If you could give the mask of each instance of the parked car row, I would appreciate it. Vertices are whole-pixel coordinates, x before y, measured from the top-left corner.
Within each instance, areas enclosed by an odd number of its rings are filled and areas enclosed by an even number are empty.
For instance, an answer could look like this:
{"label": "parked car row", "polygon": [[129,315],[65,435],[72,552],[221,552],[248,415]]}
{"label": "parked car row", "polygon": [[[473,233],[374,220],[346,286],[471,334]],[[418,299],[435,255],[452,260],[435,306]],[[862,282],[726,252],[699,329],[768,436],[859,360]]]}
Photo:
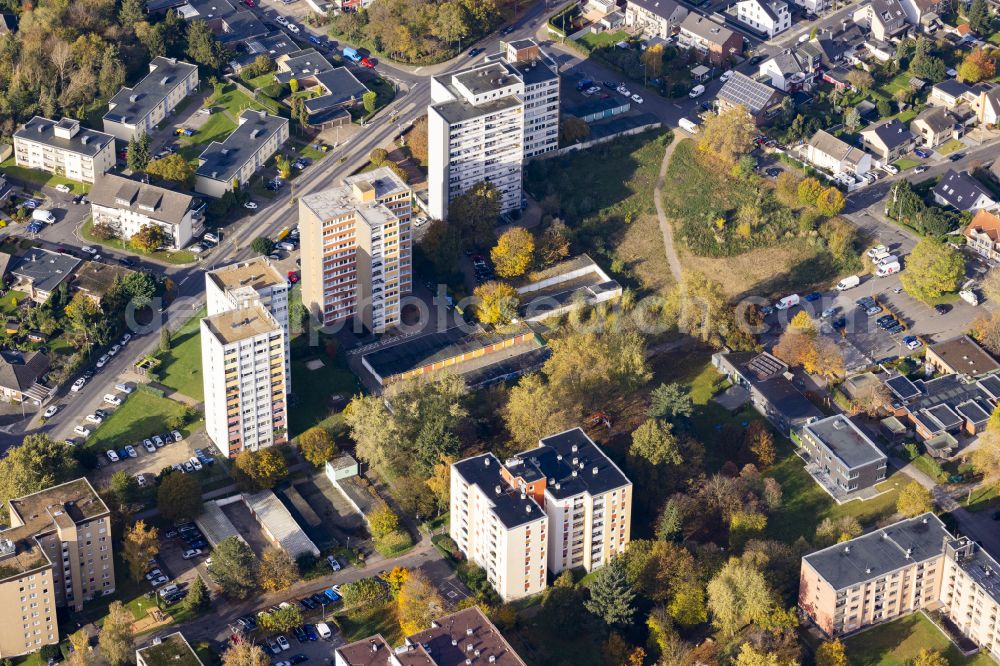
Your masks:
{"label": "parked car row", "polygon": [[[119,342],[111,346],[108,352],[100,357],[95,365],[96,369],[89,369],[84,371],[82,375],[71,386],[70,390],[73,392],[78,392],[83,388],[87,381],[93,377],[97,371],[101,370],[110,360],[114,356],[131,341],[132,337],[131,333],[124,333]],[[124,390],[125,384],[117,384],[116,389],[126,394],[131,392],[131,389]]]}
{"label": "parked car row", "polygon": [[[127,458],[134,458],[138,456],[137,449],[144,448],[148,453],[153,453],[158,449],[172,442],[180,442],[183,438],[182,434],[176,430],[160,435],[154,435],[150,438],[146,438],[140,443],[136,443],[136,446],[127,445],[117,450],[110,450],[106,452],[106,456],[110,462],[118,462]],[[124,450],[125,455],[121,455]]]}

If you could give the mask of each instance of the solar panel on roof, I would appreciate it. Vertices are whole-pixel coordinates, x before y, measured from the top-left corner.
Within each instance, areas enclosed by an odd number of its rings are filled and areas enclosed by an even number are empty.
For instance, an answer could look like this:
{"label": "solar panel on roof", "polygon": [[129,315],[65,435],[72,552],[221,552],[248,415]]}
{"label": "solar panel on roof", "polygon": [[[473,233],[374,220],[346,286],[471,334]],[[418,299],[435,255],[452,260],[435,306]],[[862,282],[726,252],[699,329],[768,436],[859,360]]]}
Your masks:
{"label": "solar panel on roof", "polygon": [[736,73],[725,84],[720,92],[719,96],[735,104],[743,104],[752,113],[757,114],[766,107],[774,92],[770,87],[765,84],[757,82],[742,74]]}

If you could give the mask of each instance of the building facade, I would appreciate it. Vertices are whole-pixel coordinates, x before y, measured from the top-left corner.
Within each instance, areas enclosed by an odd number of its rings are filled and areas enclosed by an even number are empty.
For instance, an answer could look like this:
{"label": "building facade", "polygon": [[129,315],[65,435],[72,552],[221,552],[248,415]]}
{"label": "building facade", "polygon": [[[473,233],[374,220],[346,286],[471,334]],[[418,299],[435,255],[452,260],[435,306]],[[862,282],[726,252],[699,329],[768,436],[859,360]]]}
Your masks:
{"label": "building facade", "polygon": [[806,456],[806,468],[818,483],[837,498],[868,488],[885,479],[887,474],[887,457],[849,418],[839,414],[804,425],[797,434],[797,440]]}
{"label": "building facade", "polygon": [[737,13],[736,17],[739,22],[771,38],[790,28],[791,24],[791,15],[787,4],[782,0],[739,0],[736,4]]}
{"label": "building facade", "polygon": [[206,431],[217,447],[227,456],[234,457],[243,450],[255,450],[285,443],[287,439],[287,408],[285,372],[285,334],[282,326],[258,301],[250,305],[222,312],[201,320],[202,364],[204,380]]}
{"label": "building facade", "polygon": [[984,210],[979,210],[966,228],[964,234],[967,240],[967,245],[980,255],[994,261],[1000,261],[1000,216]]}
{"label": "building facade", "polygon": [[124,87],[110,99],[109,108],[103,118],[104,131],[125,142],[142,134],[149,134],[167,117],[182,100],[199,87],[198,66],[158,55],[149,64],[149,73],[132,88]]}
{"label": "building facade", "polygon": [[9,527],[0,532],[0,600],[5,610],[5,621],[0,624],[0,657],[5,658],[35,652],[43,646],[60,642],[55,608],[64,607],[79,612],[86,601],[115,592],[110,512],[88,480],[81,478],[9,501]]}
{"label": "building facade", "polygon": [[209,196],[220,197],[237,186],[241,187],[247,184],[252,176],[272,157],[289,137],[289,123],[287,119],[270,115],[263,111],[247,109],[239,116],[239,126],[222,142],[213,142],[201,153],[195,179],[195,191]]}
{"label": "building facade", "polygon": [[454,463],[451,474],[451,536],[469,559],[482,565],[492,586],[507,601],[538,593],[546,587],[546,571],[556,574],[567,568],[581,567],[590,572],[624,551],[630,539],[632,485],[618,467],[578,428],[541,439],[539,447],[519,454],[503,463],[490,453]]}
{"label": "building facade", "polygon": [[680,24],[678,35],[678,45],[685,48],[693,49],[702,55],[708,61],[716,65],[722,65],[742,52],[742,37],[732,30],[697,13],[689,13]]}
{"label": "building facade", "polygon": [[556,149],[558,145],[559,77],[557,65],[531,40],[519,40],[504,44],[505,51],[481,65],[454,73],[431,78],[431,103],[428,109],[428,159],[429,213],[433,218],[446,219],[450,201],[484,180],[500,191],[501,213],[519,209],[521,201],[522,167],[524,160]]}
{"label": "building facade", "polygon": [[93,183],[116,164],[114,138],[109,134],[81,128],[79,121],[67,118],[56,121],[36,116],[14,133],[14,153],[17,166],[41,170],[85,183]]}
{"label": "building facade", "polygon": [[674,0],[628,0],[625,11],[625,25],[641,33],[648,38],[658,37],[662,39],[667,39],[690,13],[686,8]]}
{"label": "building facade", "polygon": [[194,234],[193,199],[190,195],[132,180],[112,174],[107,174],[94,185],[88,196],[91,204],[92,218],[95,225],[100,224],[110,226],[121,239],[127,241],[144,228],[150,226],[159,227],[165,235],[164,248],[178,250],[189,244]]}
{"label": "building facade", "polygon": [[302,301],[324,327],[353,318],[372,331],[381,332],[400,323],[401,298],[412,289],[412,234],[410,224],[412,212],[412,190],[387,166],[346,178],[342,186],[301,197],[299,201],[299,225],[302,242]]}

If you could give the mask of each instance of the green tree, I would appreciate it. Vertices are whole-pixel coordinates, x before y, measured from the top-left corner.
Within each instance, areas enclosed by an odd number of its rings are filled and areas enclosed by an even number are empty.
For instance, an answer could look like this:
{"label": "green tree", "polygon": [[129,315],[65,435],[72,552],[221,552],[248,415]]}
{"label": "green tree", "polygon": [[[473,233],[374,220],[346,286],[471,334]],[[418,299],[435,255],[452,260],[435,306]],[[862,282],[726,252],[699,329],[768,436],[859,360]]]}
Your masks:
{"label": "green tree", "polygon": [[501,210],[500,192],[492,183],[480,182],[475,184],[467,191],[459,195],[449,203],[448,214],[448,224],[456,228],[465,247],[487,247],[492,245],[495,235],[495,226]]}
{"label": "green tree", "polygon": [[831,641],[825,641],[817,648],[815,658],[816,666],[848,666],[848,661],[845,648],[843,642],[839,639]]}
{"label": "green tree", "polygon": [[861,120],[861,115],[857,107],[851,107],[844,116],[844,126],[851,132],[855,132],[860,124]]}
{"label": "green tree", "polygon": [[131,28],[137,23],[144,20],[146,16],[146,8],[144,0],[122,0],[119,11],[118,16],[119,23],[124,27]]}
{"label": "green tree", "polygon": [[906,271],[901,274],[901,284],[908,294],[922,301],[930,301],[948,293],[953,293],[957,291],[965,274],[965,263],[961,253],[944,243],[932,238],[924,238],[914,248],[907,258]]}
{"label": "green tree", "polygon": [[130,243],[137,249],[143,252],[150,253],[162,248],[167,239],[165,231],[159,225],[151,224],[145,224],[130,238]]}
{"label": "green tree", "polygon": [[270,548],[263,553],[259,566],[258,577],[261,587],[269,591],[275,591],[287,589],[301,577],[298,567],[287,552],[281,548]]}
{"label": "green tree", "polygon": [[699,134],[699,149],[712,154],[730,163],[735,163],[740,156],[749,153],[754,145],[753,140],[758,132],[755,123],[745,107],[738,105],[708,119],[704,124]]}
{"label": "green tree", "polygon": [[126,159],[128,168],[134,172],[139,172],[144,171],[150,162],[151,156],[149,138],[145,132],[141,132],[136,136],[131,137],[127,146],[127,152]]}
{"label": "green tree", "polygon": [[386,588],[377,579],[373,578],[363,578],[357,581],[342,585],[340,591],[345,608],[362,607],[373,607],[385,601],[387,593]]}
{"label": "green tree", "polygon": [[385,536],[399,529],[399,518],[391,508],[383,504],[369,514],[368,519],[369,526],[373,537],[377,539]]}
{"label": "green tree", "polygon": [[299,449],[305,459],[316,467],[321,467],[335,456],[337,452],[337,447],[327,428],[316,426],[305,431],[298,438]]}
{"label": "green tree", "polygon": [[280,481],[288,476],[288,466],[280,451],[274,448],[264,448],[256,450],[245,449],[236,456],[233,467],[237,483],[249,490],[256,491],[273,488]]}
{"label": "green tree", "polygon": [[383,148],[377,147],[371,150],[369,154],[369,162],[375,166],[380,166],[385,163],[388,158],[388,151]]}
{"label": "green tree", "polygon": [[676,536],[680,534],[683,524],[683,513],[679,502],[673,499],[669,499],[664,505],[658,517],[655,528],[656,538],[665,541],[673,540]]}
{"label": "green tree", "polygon": [[708,584],[708,608],[711,612],[713,624],[727,637],[733,637],[739,629],[748,624],[765,625],[775,608],[774,596],[763,573],[752,565],[732,557]]}
{"label": "green tree", "polygon": [[[173,153],[162,158],[150,161],[145,168],[146,173],[152,176],[186,185],[190,185],[194,181],[195,167],[190,163],[179,153]],[[199,25],[204,22],[194,21],[190,25]]]}
{"label": "green tree", "polygon": [[991,21],[987,0],[973,0],[967,13],[967,19],[969,26],[973,32],[985,38],[988,35]]}
{"label": "green tree", "polygon": [[845,203],[844,195],[840,190],[835,187],[828,187],[817,198],[815,204],[818,212],[823,215],[829,217],[835,216],[843,210]]}
{"label": "green tree", "polygon": [[187,31],[187,45],[186,54],[197,63],[217,72],[221,71],[230,59],[231,54],[228,49],[216,39],[211,29],[206,21],[189,21]]}
{"label": "green tree", "polygon": [[933,494],[916,481],[912,481],[901,489],[896,505],[897,512],[906,518],[914,517],[933,510],[934,506],[934,501]]}
{"label": "green tree", "polygon": [[814,177],[807,177],[799,182],[798,187],[798,199],[800,204],[805,205],[814,205],[824,190],[822,184]]}
{"label": "green tree", "polygon": [[260,620],[261,626],[265,631],[277,633],[290,631],[295,627],[301,626],[303,619],[301,613],[297,607],[291,605],[287,605],[260,616]]}
{"label": "green tree", "polygon": [[157,507],[161,516],[170,521],[185,520],[193,519],[203,511],[203,503],[200,484],[194,476],[177,472],[173,472],[165,476],[160,482],[157,493]]}
{"label": "green tree", "polygon": [[626,578],[623,558],[619,556],[612,558],[604,567],[600,568],[590,586],[590,598],[584,603],[584,607],[591,613],[598,617],[608,626],[625,626],[631,622],[635,612],[634,599],[635,595]]}
{"label": "green tree", "polygon": [[[54,441],[46,434],[34,434],[24,437],[20,445],[10,447],[3,458],[0,458],[0,501],[6,502],[13,498],[21,497],[70,480],[79,476],[80,471],[71,446],[62,441]],[[4,520],[9,514],[5,511],[0,513]]]}
{"label": "green tree", "polygon": [[373,114],[377,107],[377,93],[373,91],[368,91],[362,95],[362,101],[365,112],[369,115]]}
{"label": "green tree", "polygon": [[266,256],[274,252],[274,242],[269,238],[261,236],[257,236],[251,243],[250,247],[253,252],[259,255]]}
{"label": "green tree", "polygon": [[926,648],[921,648],[917,656],[911,662],[911,666],[949,666],[950,660],[936,650],[930,650]]}
{"label": "green tree", "polygon": [[629,455],[643,459],[655,466],[670,464],[679,466],[683,461],[677,441],[673,433],[671,423],[651,418],[641,424],[632,434],[632,440],[629,450]]}
{"label": "green tree", "polygon": [[120,507],[124,507],[130,504],[134,500],[138,490],[138,484],[135,477],[123,471],[120,470],[112,475],[109,481],[109,493],[114,504]]}
{"label": "green tree", "polygon": [[490,253],[497,275],[506,278],[512,278],[521,276],[529,269],[532,263],[535,246],[535,240],[530,231],[522,227],[514,226],[500,236]]}
{"label": "green tree", "polygon": [[403,634],[408,635],[423,630],[430,625],[434,619],[440,617],[445,607],[444,601],[434,585],[423,571],[419,569],[410,571],[397,596],[397,617]]}
{"label": "green tree", "polygon": [[184,600],[185,608],[193,612],[198,613],[208,609],[211,603],[209,591],[201,575],[196,575],[188,590],[188,594]]}
{"label": "green tree", "polygon": [[159,351],[165,353],[170,351],[171,347],[171,337],[169,329],[165,327],[161,327],[159,335]]}
{"label": "green tree", "polygon": [[650,393],[650,406],[646,414],[652,418],[660,418],[673,421],[690,417],[693,413],[693,406],[690,391],[681,384],[677,383],[662,383]]}
{"label": "green tree", "polygon": [[692,627],[707,621],[708,616],[705,598],[705,591],[700,581],[694,579],[684,581],[675,586],[674,595],[669,604],[668,609],[671,617],[682,627]]}
{"label": "green tree", "polygon": [[464,6],[457,2],[445,2],[438,5],[431,31],[434,36],[445,42],[452,43],[457,42],[469,36],[471,29],[469,22],[469,16]]}
{"label": "green tree", "polygon": [[257,559],[250,547],[240,537],[232,536],[222,540],[214,549],[212,555],[212,562],[208,568],[210,574],[228,596],[237,599],[245,599],[256,591],[258,586],[257,575],[259,564]]}
{"label": "green tree", "polygon": [[564,431],[574,426],[576,421],[571,406],[562,400],[548,384],[541,373],[534,372],[524,375],[511,390],[503,412],[505,424],[513,443],[521,449],[526,449],[537,445],[540,439],[552,433]]}
{"label": "green tree", "polygon": [[125,608],[121,601],[113,601],[109,607],[99,634],[99,644],[102,657],[111,666],[120,666],[132,660],[135,652],[133,633],[133,618],[131,612]]}

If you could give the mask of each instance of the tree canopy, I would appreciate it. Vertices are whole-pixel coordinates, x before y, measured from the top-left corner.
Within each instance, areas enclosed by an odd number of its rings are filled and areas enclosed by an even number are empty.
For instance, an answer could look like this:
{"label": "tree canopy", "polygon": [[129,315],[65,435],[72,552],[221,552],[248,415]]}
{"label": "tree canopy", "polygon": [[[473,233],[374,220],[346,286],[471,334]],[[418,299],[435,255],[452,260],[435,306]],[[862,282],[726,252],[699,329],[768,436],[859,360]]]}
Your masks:
{"label": "tree canopy", "polygon": [[965,275],[965,263],[961,252],[944,243],[932,238],[924,238],[916,245],[907,258],[906,270],[901,274],[900,279],[903,288],[913,297],[926,302],[931,301],[947,293],[953,293],[957,291]]}

